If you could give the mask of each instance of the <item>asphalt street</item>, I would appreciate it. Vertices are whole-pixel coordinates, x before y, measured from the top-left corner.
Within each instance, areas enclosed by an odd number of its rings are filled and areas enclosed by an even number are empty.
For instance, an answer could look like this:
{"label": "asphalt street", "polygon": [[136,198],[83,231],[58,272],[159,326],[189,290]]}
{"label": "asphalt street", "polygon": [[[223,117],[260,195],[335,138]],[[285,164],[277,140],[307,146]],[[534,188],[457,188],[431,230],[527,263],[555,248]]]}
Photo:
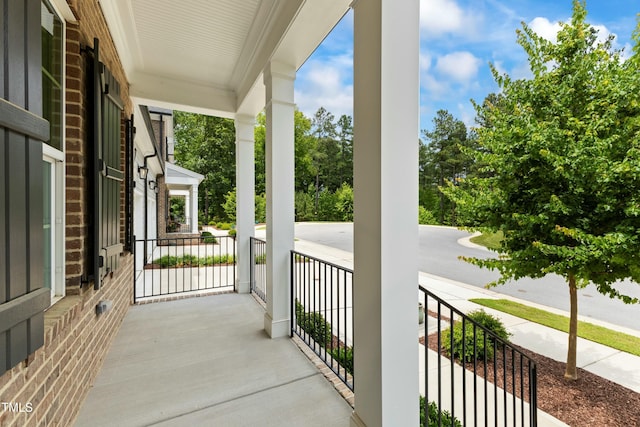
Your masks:
{"label": "asphalt street", "polygon": [[[427,273],[468,284],[481,287],[498,278],[498,273],[483,269],[458,259],[459,256],[480,257],[491,257],[496,254],[482,247],[467,247],[460,242],[469,237],[470,233],[456,228],[433,226],[419,226],[419,270]],[[590,285],[579,291],[578,303],[580,315],[634,329],[640,331],[640,304],[626,305],[622,301],[599,294],[594,285]],[[560,276],[550,275],[540,279],[520,279],[492,289],[494,291],[562,310],[569,311],[569,294],[566,282]],[[353,223],[297,223],[295,227],[295,238],[310,241],[353,253]],[[640,298],[640,285],[630,282],[623,282],[616,287],[623,293]]]}

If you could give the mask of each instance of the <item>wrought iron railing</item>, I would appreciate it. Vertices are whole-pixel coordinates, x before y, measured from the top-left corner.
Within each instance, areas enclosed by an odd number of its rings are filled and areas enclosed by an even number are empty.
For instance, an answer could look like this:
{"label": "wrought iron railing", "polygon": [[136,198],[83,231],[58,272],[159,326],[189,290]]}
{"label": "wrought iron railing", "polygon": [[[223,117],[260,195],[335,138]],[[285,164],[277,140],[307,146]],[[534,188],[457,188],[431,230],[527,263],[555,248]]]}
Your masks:
{"label": "wrought iron railing", "polygon": [[302,339],[352,391],[354,387],[353,374],[353,333],[352,286],[353,274],[352,270],[292,250],[291,255],[291,291],[292,299],[291,314],[291,336],[296,335]]}
{"label": "wrought iron railing", "polygon": [[251,292],[259,298],[266,304],[266,259],[267,255],[266,248],[266,241],[251,236],[250,241],[250,256],[251,260],[250,279]]}
{"label": "wrought iron railing", "polygon": [[[423,287],[419,286],[420,302],[426,311],[424,316],[425,350],[422,362],[425,374],[422,379],[421,390],[424,397],[425,412],[430,401],[434,401],[440,410],[438,420],[457,418],[464,425],[537,426],[536,364],[529,356]],[[446,410],[449,416],[442,416]]]}
{"label": "wrought iron railing", "polygon": [[[504,339],[421,286],[418,286],[418,300],[424,331],[422,335],[420,381],[424,414],[435,413],[435,419],[431,419],[436,425],[537,426],[537,368],[534,360]],[[349,389],[354,390],[353,361],[354,341],[353,318],[353,270],[291,250],[291,337],[295,335],[305,342],[344,383]],[[264,274],[264,267],[259,254],[262,247],[266,248],[265,242],[259,239],[252,239],[252,291]],[[430,425],[428,414],[424,418],[424,425]],[[457,337],[467,337],[456,342]]]}
{"label": "wrought iron railing", "polygon": [[203,237],[136,240],[135,253],[135,260],[134,303],[143,298],[227,288],[233,291],[236,277],[236,242],[234,237],[228,236],[203,236]]}
{"label": "wrought iron railing", "polygon": [[167,218],[166,233],[191,233],[192,231],[191,222],[190,218],[183,217],[179,218]]}

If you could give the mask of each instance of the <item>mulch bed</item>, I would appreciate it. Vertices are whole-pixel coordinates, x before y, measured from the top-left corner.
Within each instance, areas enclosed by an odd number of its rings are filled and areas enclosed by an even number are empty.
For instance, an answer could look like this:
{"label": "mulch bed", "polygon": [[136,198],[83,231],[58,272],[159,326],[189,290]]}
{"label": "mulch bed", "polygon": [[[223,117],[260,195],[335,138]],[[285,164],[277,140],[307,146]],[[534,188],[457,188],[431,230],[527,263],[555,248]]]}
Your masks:
{"label": "mulch bed", "polygon": [[[590,426],[640,426],[640,394],[606,379],[579,368],[577,381],[564,379],[565,364],[519,347],[513,346],[535,360],[537,367],[537,386],[538,407],[542,410],[571,426],[577,427]],[[428,345],[431,350],[438,351],[437,334],[433,333],[428,338]],[[493,373],[492,366],[488,365],[487,370],[487,378],[493,381]],[[478,375],[484,376],[483,363],[478,362],[477,367]],[[498,385],[503,388],[502,379],[498,377]],[[473,369],[473,364],[467,363],[467,369]],[[511,384],[507,380],[507,390],[511,390]],[[519,383],[515,389],[519,396]],[[424,346],[424,337],[419,340]],[[498,351],[498,359],[502,357]]]}

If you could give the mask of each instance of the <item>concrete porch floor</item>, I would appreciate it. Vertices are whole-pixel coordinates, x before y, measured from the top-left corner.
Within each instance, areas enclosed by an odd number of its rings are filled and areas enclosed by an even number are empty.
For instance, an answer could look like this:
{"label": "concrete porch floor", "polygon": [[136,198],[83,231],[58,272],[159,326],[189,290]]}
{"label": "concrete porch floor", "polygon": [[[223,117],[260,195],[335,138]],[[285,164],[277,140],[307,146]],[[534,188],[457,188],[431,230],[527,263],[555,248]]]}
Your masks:
{"label": "concrete porch floor", "polygon": [[140,305],[131,307],[78,416],[75,426],[348,426],[352,408],[289,338],[271,340],[262,329],[264,310],[250,295],[222,294],[211,296]]}

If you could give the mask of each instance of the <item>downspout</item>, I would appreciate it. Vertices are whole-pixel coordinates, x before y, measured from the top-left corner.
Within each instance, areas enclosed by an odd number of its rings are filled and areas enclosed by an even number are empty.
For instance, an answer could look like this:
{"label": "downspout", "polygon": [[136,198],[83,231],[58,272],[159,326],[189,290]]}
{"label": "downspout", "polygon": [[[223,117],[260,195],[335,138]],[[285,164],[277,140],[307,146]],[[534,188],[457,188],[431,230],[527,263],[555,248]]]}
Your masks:
{"label": "downspout", "polygon": [[[161,113],[160,117],[159,142],[161,145],[160,154],[164,154],[162,156],[162,160],[166,162],[166,153],[162,153],[164,147],[166,147],[166,143],[164,141],[164,117]],[[158,202],[158,198],[156,195],[156,236],[160,236],[159,224],[158,217],[159,206]],[[154,147],[157,151],[157,146],[155,143]],[[157,178],[156,179],[156,186],[158,185]],[[165,225],[165,234],[166,232],[166,223]],[[168,199],[167,202],[168,205]]]}
{"label": "downspout", "polygon": [[[158,146],[150,119],[149,111],[146,106],[140,106],[143,118],[148,131],[148,134],[153,136],[153,143],[154,153],[144,156],[143,166],[148,168],[148,159],[155,157],[160,158],[160,165],[162,172],[159,176],[164,176],[164,168],[162,160],[159,155]],[[145,237],[144,240],[144,265],[147,265],[148,233],[148,172],[144,182],[144,233]]]}
{"label": "downspout", "polygon": [[[145,177],[144,182],[144,265],[147,265],[148,249],[148,201],[148,171]],[[154,153],[146,156],[144,156],[144,161],[143,163],[144,167],[148,169],[147,163],[148,159],[152,158],[157,156],[157,150],[154,143]]]}

